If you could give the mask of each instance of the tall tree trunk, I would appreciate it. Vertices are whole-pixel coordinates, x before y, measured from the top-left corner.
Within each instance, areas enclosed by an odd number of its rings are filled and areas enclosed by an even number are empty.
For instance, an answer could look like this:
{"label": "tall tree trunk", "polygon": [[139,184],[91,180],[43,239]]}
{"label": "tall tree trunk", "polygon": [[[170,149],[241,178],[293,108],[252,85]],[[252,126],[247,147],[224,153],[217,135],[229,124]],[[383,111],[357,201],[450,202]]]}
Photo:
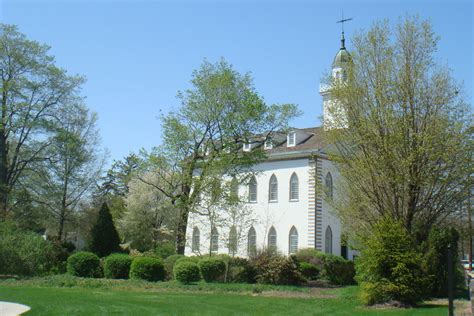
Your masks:
{"label": "tall tree trunk", "polygon": [[185,250],[186,236],[187,226],[190,209],[189,203],[190,187],[184,183],[182,186],[182,193],[180,207],[180,213],[179,215],[176,236],[176,253],[184,255]]}
{"label": "tall tree trunk", "polygon": [[8,213],[8,198],[10,190],[9,191],[8,174],[8,144],[6,124],[7,120],[7,89],[5,81],[3,82],[2,91],[1,117],[0,136],[0,220],[6,220]]}

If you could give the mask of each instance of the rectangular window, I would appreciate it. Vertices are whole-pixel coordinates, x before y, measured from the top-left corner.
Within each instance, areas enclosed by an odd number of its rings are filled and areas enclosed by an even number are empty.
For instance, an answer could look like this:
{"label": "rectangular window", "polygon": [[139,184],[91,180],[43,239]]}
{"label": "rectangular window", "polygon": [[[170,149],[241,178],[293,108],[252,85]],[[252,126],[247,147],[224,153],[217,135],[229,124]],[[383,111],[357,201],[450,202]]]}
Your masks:
{"label": "rectangular window", "polygon": [[244,143],[243,147],[243,151],[246,151],[247,152],[251,150],[251,144],[249,143]]}
{"label": "rectangular window", "polygon": [[277,183],[270,183],[270,188],[269,201],[276,202],[278,199],[278,187]]}
{"label": "rectangular window", "polygon": [[268,150],[273,148],[273,143],[271,139],[267,139],[264,144],[264,149]]}
{"label": "rectangular window", "polygon": [[290,147],[295,146],[296,142],[296,133],[294,132],[290,132],[289,134],[288,132],[287,146]]}

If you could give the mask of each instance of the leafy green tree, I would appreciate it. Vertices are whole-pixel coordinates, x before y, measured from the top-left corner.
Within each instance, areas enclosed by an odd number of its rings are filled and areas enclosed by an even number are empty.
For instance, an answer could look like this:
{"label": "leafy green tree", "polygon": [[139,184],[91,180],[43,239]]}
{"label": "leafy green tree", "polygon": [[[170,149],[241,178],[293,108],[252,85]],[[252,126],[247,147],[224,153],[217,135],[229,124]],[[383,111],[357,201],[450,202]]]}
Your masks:
{"label": "leafy green tree", "polygon": [[190,89],[177,93],[182,105],[175,111],[169,113],[162,118],[163,126],[163,146],[154,149],[151,153],[145,154],[144,175],[148,172],[155,172],[159,179],[158,184],[143,180],[163,193],[178,210],[178,221],[176,231],[176,245],[178,254],[184,254],[187,223],[190,212],[196,211],[200,196],[204,189],[210,186],[215,179],[250,172],[252,166],[265,158],[264,150],[242,151],[243,144],[248,142],[263,143],[272,131],[284,129],[289,121],[298,114],[296,106],[290,104],[268,105],[256,92],[249,74],[242,75],[236,71],[226,61],[222,60],[214,64],[205,61],[199,69],[193,72]]}
{"label": "leafy green tree", "polygon": [[438,40],[432,29],[431,24],[416,17],[405,17],[392,29],[387,21],[375,23],[368,32],[361,32],[354,38],[352,56],[345,70],[344,80],[332,78],[329,92],[334,101],[328,111],[335,116],[336,126],[347,127],[331,129],[328,134],[329,140],[336,145],[332,157],[343,177],[338,185],[344,193],[334,200],[339,214],[351,232],[366,234],[380,218],[389,217],[401,222],[410,234],[420,243],[426,240],[432,226],[456,214],[467,197],[472,180],[472,155],[473,149],[468,108],[462,97],[461,85],[457,84],[448,69],[437,64],[434,57]]}
{"label": "leafy green tree", "polygon": [[425,269],[427,274],[430,278],[430,285],[431,295],[435,297],[448,297],[448,246],[450,246],[452,250],[452,256],[450,259],[453,263],[455,279],[455,286],[462,285],[464,281],[464,275],[459,264],[458,248],[459,234],[454,228],[439,227],[435,226],[430,232],[428,240],[428,251],[424,257],[425,263]]}
{"label": "leafy green tree", "polygon": [[31,164],[45,159],[45,151],[49,145],[48,139],[49,127],[57,121],[56,113],[60,109],[69,105],[71,101],[78,98],[78,90],[84,81],[83,77],[75,76],[69,76],[66,71],[56,66],[53,57],[48,54],[49,47],[28,39],[25,35],[19,32],[16,26],[0,24],[0,168],[0,220],[4,220],[11,215],[12,195],[19,185],[20,180],[26,171],[32,168]]}
{"label": "leafy green tree", "polygon": [[417,303],[426,295],[427,289],[426,277],[422,269],[422,259],[420,254],[416,251],[411,238],[408,232],[400,222],[388,217],[380,220],[373,226],[373,230],[366,242],[366,247],[362,250],[361,255],[356,262],[356,278],[362,289],[362,296],[364,303],[371,305],[373,304],[390,302],[395,301],[409,305],[413,305]]}
{"label": "leafy green tree", "polygon": [[[177,217],[176,207],[171,204],[169,199],[160,191],[153,187],[134,177],[128,184],[129,189],[125,197],[125,202],[127,207],[118,223],[118,227],[121,234],[127,243],[130,243],[130,247],[142,251],[150,250],[174,240]],[[142,176],[144,180],[148,182],[157,183],[157,176],[153,173]]]}
{"label": "leafy green tree", "polygon": [[95,113],[90,113],[83,104],[75,104],[77,105],[59,109],[56,115],[61,121],[51,128],[53,133],[48,141],[50,145],[45,151],[49,158],[34,164],[36,170],[31,177],[29,188],[33,195],[33,200],[43,206],[47,212],[48,224],[54,223],[53,229],[56,233],[60,242],[64,236],[65,225],[74,221],[80,208],[80,203],[87,201],[100,175],[104,161],[104,156],[100,153],[98,132],[96,126],[97,117]]}
{"label": "leafy green tree", "polygon": [[109,209],[106,203],[103,203],[98,215],[97,221],[92,229],[90,239],[88,242],[88,249],[92,252],[96,254],[100,257],[104,257],[114,252],[120,251],[120,241],[119,236],[116,229]]}

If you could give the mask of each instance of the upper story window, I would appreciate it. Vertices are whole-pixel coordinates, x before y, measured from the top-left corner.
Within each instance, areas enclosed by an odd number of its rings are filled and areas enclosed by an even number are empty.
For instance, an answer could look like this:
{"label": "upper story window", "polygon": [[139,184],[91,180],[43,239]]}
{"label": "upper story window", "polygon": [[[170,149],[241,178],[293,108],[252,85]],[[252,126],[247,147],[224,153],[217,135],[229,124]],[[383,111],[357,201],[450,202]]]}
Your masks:
{"label": "upper story window", "polygon": [[238,180],[234,177],[233,177],[230,183],[230,198],[234,201],[238,201],[239,199],[239,185]]}
{"label": "upper story window", "polygon": [[251,150],[251,143],[244,143],[243,146],[243,151],[246,151],[247,152]]}
{"label": "upper story window", "polygon": [[264,145],[264,149],[268,150],[273,148],[273,142],[271,138],[269,138],[265,141]]}
{"label": "upper story window", "polygon": [[278,182],[276,176],[273,174],[270,179],[269,184],[269,200],[270,202],[274,202],[278,201]]}
{"label": "upper story window", "polygon": [[248,198],[249,202],[257,202],[257,182],[255,176],[252,176],[252,177],[249,182],[249,194]]}
{"label": "upper story window", "polygon": [[299,198],[299,181],[297,176],[296,173],[293,173],[290,179],[290,188],[289,197],[290,201],[297,201]]}
{"label": "upper story window", "polygon": [[333,198],[333,181],[332,176],[330,172],[328,172],[325,179],[325,188],[326,196],[330,199],[332,200]]}
{"label": "upper story window", "polygon": [[287,147],[291,147],[296,145],[296,134],[293,130],[292,132],[289,132],[287,138]]}

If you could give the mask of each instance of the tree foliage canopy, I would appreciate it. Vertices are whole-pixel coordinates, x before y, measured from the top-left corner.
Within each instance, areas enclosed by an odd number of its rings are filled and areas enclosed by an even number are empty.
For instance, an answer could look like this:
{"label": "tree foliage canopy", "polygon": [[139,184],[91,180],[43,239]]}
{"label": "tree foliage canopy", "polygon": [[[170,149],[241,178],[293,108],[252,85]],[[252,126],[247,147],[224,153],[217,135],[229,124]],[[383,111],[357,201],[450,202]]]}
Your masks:
{"label": "tree foliage canopy", "polygon": [[439,66],[434,57],[438,40],[429,22],[423,21],[416,17],[405,17],[393,28],[387,21],[375,23],[368,32],[360,32],[353,40],[352,60],[346,70],[346,81],[332,79],[330,93],[334,100],[331,111],[345,128],[331,129],[329,137],[335,148],[332,156],[345,180],[338,184],[347,194],[340,197],[338,207],[340,215],[347,225],[352,226],[351,231],[365,232],[381,218],[388,216],[402,222],[406,229],[420,240],[427,239],[431,226],[456,213],[467,196],[472,180],[471,154],[473,149],[468,108],[462,97],[461,86],[456,83],[447,67]]}

